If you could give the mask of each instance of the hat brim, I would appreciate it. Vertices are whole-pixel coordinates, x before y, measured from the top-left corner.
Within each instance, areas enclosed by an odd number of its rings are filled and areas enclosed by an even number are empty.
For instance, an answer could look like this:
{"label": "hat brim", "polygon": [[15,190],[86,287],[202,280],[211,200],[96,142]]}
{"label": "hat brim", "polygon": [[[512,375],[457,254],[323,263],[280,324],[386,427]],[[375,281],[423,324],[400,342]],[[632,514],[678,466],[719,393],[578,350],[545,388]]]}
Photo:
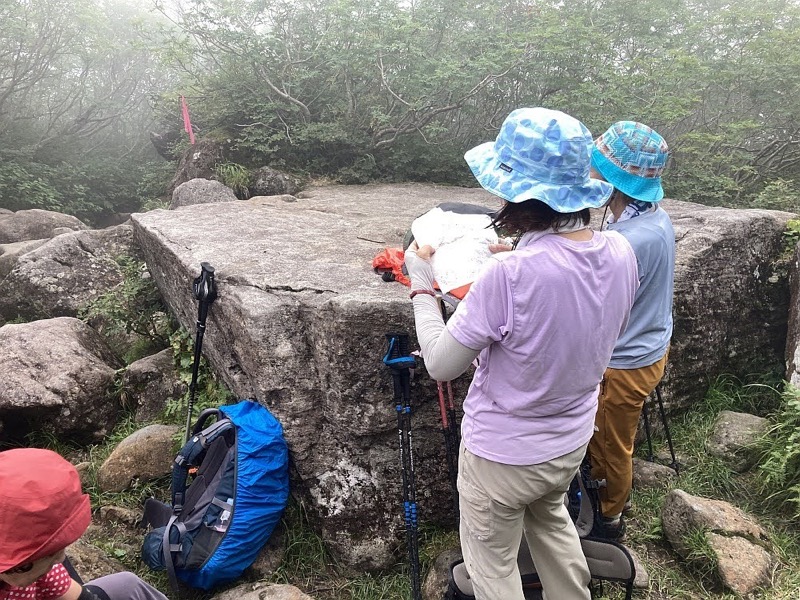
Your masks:
{"label": "hat brim", "polygon": [[614,163],[595,146],[591,150],[591,159],[592,167],[617,189],[633,199],[652,203],[660,201],[665,196],[660,177],[647,178],[629,173]]}
{"label": "hat brim", "polygon": [[520,172],[501,167],[501,163],[496,154],[493,142],[486,142],[466,152],[464,157],[476,179],[482,187],[491,193],[511,203],[519,203],[533,199],[542,201],[559,213],[577,212],[587,208],[598,208],[604,206],[613,192],[613,185],[600,180],[588,178],[581,184],[556,184],[549,182],[538,181]]}
{"label": "hat brim", "polygon": [[91,519],[90,497],[84,493],[76,503],[69,517],[45,540],[40,543],[35,543],[39,540],[31,540],[27,547],[15,548],[16,555],[5,555],[0,558],[0,572],[6,571],[24,563],[31,562],[56,554],[79,539],[90,525]]}

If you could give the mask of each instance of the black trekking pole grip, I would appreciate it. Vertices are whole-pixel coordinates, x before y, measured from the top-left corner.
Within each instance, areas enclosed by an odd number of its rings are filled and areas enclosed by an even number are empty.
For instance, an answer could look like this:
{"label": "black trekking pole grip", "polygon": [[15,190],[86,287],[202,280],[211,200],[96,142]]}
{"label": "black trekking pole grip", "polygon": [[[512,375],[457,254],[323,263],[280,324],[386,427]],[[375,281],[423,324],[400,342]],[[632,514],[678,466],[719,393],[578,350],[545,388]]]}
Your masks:
{"label": "black trekking pole grip", "polygon": [[186,442],[191,437],[191,427],[192,415],[196,392],[202,345],[208,312],[210,305],[217,298],[217,293],[214,276],[216,270],[207,262],[201,262],[201,274],[193,280],[192,288],[195,299],[199,301],[198,310],[197,324],[192,370],[192,376],[189,388],[189,396],[185,434]]}
{"label": "black trekking pole grip", "polygon": [[388,347],[383,359],[384,364],[393,369],[415,368],[416,364],[416,359],[409,353],[409,335],[406,333],[386,333],[385,336],[388,343]]}
{"label": "black trekking pole grip", "polygon": [[208,308],[212,302],[217,298],[217,292],[215,282],[215,269],[207,262],[201,262],[201,274],[193,280],[193,291],[195,298],[199,302],[198,313],[198,323],[204,323],[207,315]]}

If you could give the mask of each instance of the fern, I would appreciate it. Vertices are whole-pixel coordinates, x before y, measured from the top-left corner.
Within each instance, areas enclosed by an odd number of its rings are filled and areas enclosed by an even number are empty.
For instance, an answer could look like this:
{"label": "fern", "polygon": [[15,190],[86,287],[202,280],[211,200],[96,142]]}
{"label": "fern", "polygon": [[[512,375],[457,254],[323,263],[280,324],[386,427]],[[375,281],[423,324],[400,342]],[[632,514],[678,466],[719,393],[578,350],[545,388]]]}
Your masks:
{"label": "fern", "polygon": [[773,423],[761,442],[762,456],[759,467],[763,490],[771,501],[778,503],[787,503],[793,507],[790,509],[792,518],[800,520],[800,390],[787,384],[782,396],[782,404],[772,419]]}

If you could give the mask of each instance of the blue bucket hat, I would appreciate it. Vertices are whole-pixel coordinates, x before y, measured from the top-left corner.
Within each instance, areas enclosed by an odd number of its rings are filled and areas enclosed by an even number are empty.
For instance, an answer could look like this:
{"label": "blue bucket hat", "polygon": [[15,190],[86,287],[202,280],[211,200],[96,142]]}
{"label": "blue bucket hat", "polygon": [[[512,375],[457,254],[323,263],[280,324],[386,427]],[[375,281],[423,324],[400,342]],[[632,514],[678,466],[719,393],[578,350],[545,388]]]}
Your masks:
{"label": "blue bucket hat", "polygon": [[515,109],[505,120],[495,141],[482,144],[466,152],[464,157],[477,180],[484,189],[512,203],[518,203],[533,199],[542,201],[558,212],[567,213],[604,206],[613,191],[611,184],[589,177],[592,139],[589,131],[580,121],[562,112],[539,107]]}
{"label": "blue bucket hat", "polygon": [[603,178],[629,197],[645,202],[657,202],[665,196],[660,178],[669,158],[669,149],[663,137],[649,127],[640,123],[631,121],[621,121],[614,124],[595,141],[591,157],[592,166]]}

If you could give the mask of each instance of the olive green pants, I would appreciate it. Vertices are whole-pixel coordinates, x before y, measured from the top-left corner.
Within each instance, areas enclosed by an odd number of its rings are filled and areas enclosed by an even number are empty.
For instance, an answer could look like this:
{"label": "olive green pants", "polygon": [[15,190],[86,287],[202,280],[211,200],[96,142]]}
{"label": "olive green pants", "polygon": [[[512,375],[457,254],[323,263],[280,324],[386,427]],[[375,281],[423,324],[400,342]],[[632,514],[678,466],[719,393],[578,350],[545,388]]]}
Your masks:
{"label": "olive green pants", "polygon": [[473,584],[476,600],[523,600],[523,590],[517,560],[523,531],[546,597],[552,600],[589,600],[590,574],[577,533],[564,504],[564,496],[586,452],[585,445],[570,453],[539,465],[519,466],[507,465],[483,459],[466,450],[462,442],[459,459],[458,485],[460,509],[460,534],[462,551],[466,567]]}
{"label": "olive green pants", "polygon": [[635,438],[642,409],[645,401],[662,379],[669,353],[650,366],[628,370],[607,368],[601,385],[595,422],[596,430],[587,448],[592,468],[592,479],[606,479],[606,486],[599,489],[603,516],[613,517],[621,513],[631,492],[633,475],[632,460]]}

